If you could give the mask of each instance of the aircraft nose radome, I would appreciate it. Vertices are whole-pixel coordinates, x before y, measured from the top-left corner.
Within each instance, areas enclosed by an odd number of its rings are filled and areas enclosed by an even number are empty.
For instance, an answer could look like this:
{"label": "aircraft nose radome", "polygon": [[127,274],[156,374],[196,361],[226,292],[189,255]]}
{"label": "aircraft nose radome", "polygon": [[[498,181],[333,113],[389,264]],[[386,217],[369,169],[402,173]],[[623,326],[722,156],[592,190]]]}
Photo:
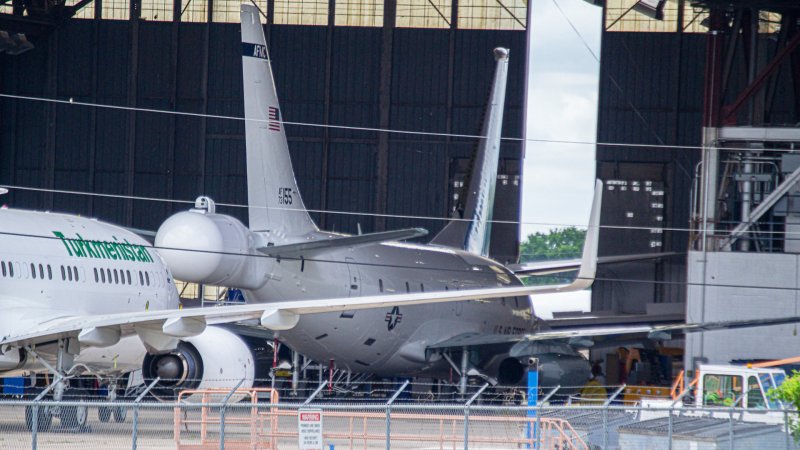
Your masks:
{"label": "aircraft nose radome", "polygon": [[508,59],[509,53],[509,49],[508,49],[500,47],[494,49],[494,54],[497,61]]}

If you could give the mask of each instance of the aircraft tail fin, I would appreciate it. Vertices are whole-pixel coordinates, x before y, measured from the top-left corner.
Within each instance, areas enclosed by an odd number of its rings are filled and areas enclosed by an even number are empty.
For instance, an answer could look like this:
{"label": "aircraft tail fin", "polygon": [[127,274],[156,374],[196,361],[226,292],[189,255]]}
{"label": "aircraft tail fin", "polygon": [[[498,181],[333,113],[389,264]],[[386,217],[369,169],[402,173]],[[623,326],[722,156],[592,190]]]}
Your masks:
{"label": "aircraft tail fin", "polygon": [[281,235],[296,235],[318,230],[303,204],[294,174],[266,42],[258,10],[254,5],[241,4],[241,15],[242,55],[244,92],[249,218],[249,228],[254,231],[267,231]]}
{"label": "aircraft tail fin", "polygon": [[492,88],[486,110],[481,133],[482,138],[474,158],[468,184],[465,189],[464,209],[436,235],[430,243],[460,248],[479,255],[488,256],[489,250],[499,155],[508,67],[508,49],[496,48],[494,54],[497,64]]}

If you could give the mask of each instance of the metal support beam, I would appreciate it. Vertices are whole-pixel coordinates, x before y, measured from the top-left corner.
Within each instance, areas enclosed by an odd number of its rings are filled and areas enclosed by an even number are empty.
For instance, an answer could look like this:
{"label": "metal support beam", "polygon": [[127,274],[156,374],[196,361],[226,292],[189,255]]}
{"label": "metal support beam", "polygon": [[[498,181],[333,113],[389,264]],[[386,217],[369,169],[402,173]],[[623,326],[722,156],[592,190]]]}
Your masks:
{"label": "metal support beam", "polygon": [[730,251],[732,244],[747,231],[758,220],[784,196],[800,179],[800,167],[785,178],[783,182],[777,186],[775,190],[766,197],[756,208],[752,210],[749,216],[732,230],[729,237],[723,242],[722,247],[725,251]]}
{"label": "metal support beam", "polygon": [[[778,69],[785,58],[793,53],[800,43],[800,33],[798,33],[787,42],[786,46],[779,50],[769,63],[741,93],[737,97],[732,104],[723,107],[723,121],[727,124],[734,124],[736,120],[736,114],[743,104],[753,96],[763,85],[772,74]],[[750,63],[755,65],[755,62]]]}
{"label": "metal support beam", "polygon": [[717,127],[720,121],[721,90],[722,82],[721,71],[723,62],[722,58],[724,47],[724,39],[722,31],[724,24],[724,11],[717,9],[713,9],[709,12],[710,28],[706,44],[706,62],[704,78],[704,113],[702,126],[707,127]]}

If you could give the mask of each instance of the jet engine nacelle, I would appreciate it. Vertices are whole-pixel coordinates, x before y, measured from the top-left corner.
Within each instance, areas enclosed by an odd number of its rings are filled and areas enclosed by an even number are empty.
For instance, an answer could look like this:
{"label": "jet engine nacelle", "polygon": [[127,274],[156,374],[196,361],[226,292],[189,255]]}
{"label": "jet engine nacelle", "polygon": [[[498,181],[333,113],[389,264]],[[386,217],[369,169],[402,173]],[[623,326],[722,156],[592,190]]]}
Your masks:
{"label": "jet engine nacelle", "polygon": [[[590,372],[590,365],[587,359],[577,355],[554,353],[542,353],[534,356],[538,361],[538,368],[539,374],[538,381],[540,386],[554,387],[558,385],[565,386],[582,386],[588,379]],[[499,384],[505,386],[511,386],[525,384],[529,364],[527,360],[522,360],[512,357],[507,357],[499,361],[496,370],[496,378]]]}
{"label": "jet engine nacelle", "polygon": [[267,376],[258,372],[258,365],[252,348],[241,338],[227,329],[216,327],[208,327],[200,335],[181,341],[176,350],[168,353],[145,356],[142,366],[142,374],[147,385],[159,376],[161,379],[151,392],[159,399],[167,401],[174,400],[179,391],[187,389],[199,389],[216,388],[231,389],[237,385],[240,380],[244,380],[240,388],[251,388],[255,379]]}
{"label": "jet engine nacelle", "polygon": [[0,373],[17,369],[23,366],[27,359],[27,355],[25,351],[21,349],[9,347],[0,347]]}
{"label": "jet engine nacelle", "polygon": [[258,257],[255,248],[255,235],[236,218],[195,209],[173,215],[161,225],[156,235],[155,244],[176,279],[184,281],[249,289],[257,289],[265,284],[266,265],[273,261],[268,258]]}

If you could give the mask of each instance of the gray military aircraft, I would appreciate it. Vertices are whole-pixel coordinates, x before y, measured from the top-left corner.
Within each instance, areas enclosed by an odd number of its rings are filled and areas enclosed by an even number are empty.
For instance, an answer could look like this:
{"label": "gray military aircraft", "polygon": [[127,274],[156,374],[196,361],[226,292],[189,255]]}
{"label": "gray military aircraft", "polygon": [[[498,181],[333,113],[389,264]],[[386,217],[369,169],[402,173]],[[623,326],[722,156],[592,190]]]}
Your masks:
{"label": "gray military aircraft", "polygon": [[[509,51],[495,48],[496,70],[480,141],[463,214],[451,222],[427,245],[398,242],[428,234],[425,230],[416,228],[351,236],[319,230],[306,210],[295,179],[265,40],[257,9],[243,4],[241,11],[249,209],[249,228],[231,216],[215,213],[214,202],[201,196],[193,210],[172,215],[159,229],[154,243],[178,280],[241,288],[250,303],[338,297],[343,298],[403,293],[425,298],[450,291],[523,286],[511,270],[487,257],[499,153]],[[436,373],[452,364],[451,352],[461,355],[461,364],[454,364],[456,372],[472,372],[502,383],[516,383],[524,376],[525,356],[508,356],[509,345],[499,348],[490,340],[443,350],[439,344],[460,336],[520,336],[541,330],[528,295],[508,295],[497,301],[485,301],[475,297],[459,303],[401,306],[284,318],[287,329],[278,333],[281,340],[298,352],[319,361],[334,359],[338,368],[385,375]],[[581,383],[589,369],[587,361],[566,344],[553,343],[539,345],[534,354],[542,361],[543,382]],[[572,284],[541,287],[525,294],[581,290],[590,286],[595,273],[601,185],[598,181],[584,253],[577,278]]]}

